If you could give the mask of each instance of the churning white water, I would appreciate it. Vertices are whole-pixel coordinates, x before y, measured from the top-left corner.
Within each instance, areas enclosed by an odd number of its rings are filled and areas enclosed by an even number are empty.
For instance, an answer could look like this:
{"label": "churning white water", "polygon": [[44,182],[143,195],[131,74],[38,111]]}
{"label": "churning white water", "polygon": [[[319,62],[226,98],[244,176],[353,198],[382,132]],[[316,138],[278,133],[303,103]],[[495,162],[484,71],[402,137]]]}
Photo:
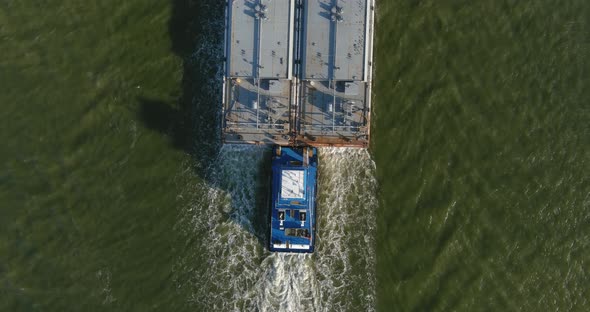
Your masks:
{"label": "churning white water", "polygon": [[182,266],[196,275],[192,279],[194,294],[189,299],[199,306],[221,311],[331,311],[335,310],[366,311],[374,310],[375,300],[375,263],[374,248],[376,196],[376,182],[374,178],[374,165],[366,150],[342,148],[323,148],[319,150],[318,229],[316,252],[312,255],[271,253],[267,251],[266,217],[257,217],[269,209],[263,198],[268,191],[259,187],[261,180],[263,187],[269,171],[263,169],[268,159],[269,148],[251,146],[224,146],[210,168],[210,176],[197,189],[202,195],[184,212],[182,226],[197,242],[189,254],[195,255],[194,264],[188,259],[183,259]]}

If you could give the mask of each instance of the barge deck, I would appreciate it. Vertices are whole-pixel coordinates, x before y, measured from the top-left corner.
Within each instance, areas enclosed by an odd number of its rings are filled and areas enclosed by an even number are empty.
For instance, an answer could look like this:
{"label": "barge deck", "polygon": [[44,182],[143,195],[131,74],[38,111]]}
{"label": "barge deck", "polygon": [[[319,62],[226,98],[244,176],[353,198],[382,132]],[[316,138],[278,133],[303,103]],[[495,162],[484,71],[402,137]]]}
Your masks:
{"label": "barge deck", "polygon": [[228,0],[226,10],[225,54],[223,90],[222,136],[225,143],[239,143],[299,146],[342,146],[365,147],[369,145],[374,21],[374,0]]}

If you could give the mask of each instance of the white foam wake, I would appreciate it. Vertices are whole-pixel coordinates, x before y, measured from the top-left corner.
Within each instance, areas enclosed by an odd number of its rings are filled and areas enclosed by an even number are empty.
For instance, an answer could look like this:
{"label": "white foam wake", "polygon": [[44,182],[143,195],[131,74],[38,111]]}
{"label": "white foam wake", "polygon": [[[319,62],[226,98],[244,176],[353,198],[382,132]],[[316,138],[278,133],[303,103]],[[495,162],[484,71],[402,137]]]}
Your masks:
{"label": "white foam wake", "polygon": [[181,227],[186,230],[186,234],[195,236],[193,248],[179,264],[182,269],[195,275],[190,280],[191,285],[179,285],[183,287],[193,287],[194,291],[190,301],[199,307],[221,311],[359,311],[375,310],[375,267],[374,244],[376,197],[376,183],[374,177],[374,165],[365,149],[320,149],[320,174],[318,198],[318,246],[314,255],[272,254],[266,250],[267,238],[257,229],[266,229],[266,224],[262,225],[254,223],[267,219],[258,217],[260,212],[265,213],[268,208],[265,202],[261,202],[258,185],[269,150],[264,148],[251,146],[224,146],[211,168],[209,179],[194,190],[203,195],[185,211]]}

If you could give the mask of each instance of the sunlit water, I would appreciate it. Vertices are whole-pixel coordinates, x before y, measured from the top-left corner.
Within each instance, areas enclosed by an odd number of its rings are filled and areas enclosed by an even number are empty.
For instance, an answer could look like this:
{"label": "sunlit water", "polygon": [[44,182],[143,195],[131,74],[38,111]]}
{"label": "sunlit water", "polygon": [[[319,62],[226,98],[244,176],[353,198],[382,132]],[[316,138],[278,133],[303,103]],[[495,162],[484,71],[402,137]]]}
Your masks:
{"label": "sunlit water", "polygon": [[266,248],[269,148],[246,146],[220,146],[218,106],[220,101],[222,8],[216,1],[173,1],[147,4],[143,1],[5,1],[0,3],[0,138],[0,311],[441,311],[586,311],[589,304],[590,214],[590,118],[588,78],[590,1],[567,1],[445,3],[441,1],[379,1],[375,89],[371,150],[320,148],[317,251],[312,255],[270,254]]}
{"label": "sunlit water", "polygon": [[[319,311],[346,310],[373,310],[375,305],[375,214],[377,207],[374,165],[366,150],[352,149],[319,149],[321,159],[319,188],[323,189],[318,200],[318,250],[312,255],[271,254],[265,248],[268,243],[265,233],[257,233],[255,220],[266,220],[255,215],[266,206],[257,207],[258,191],[266,194],[268,190],[258,188],[265,157],[271,151],[266,148],[238,146],[225,146],[210,167],[212,177],[209,183],[196,187],[205,191],[204,197],[187,207],[179,226],[185,230],[188,237],[199,237],[200,242],[187,255],[179,269],[195,272],[190,285],[181,285],[195,288],[191,301],[221,310],[274,311],[279,310],[290,311],[313,310]],[[206,259],[206,265],[193,259]]]}

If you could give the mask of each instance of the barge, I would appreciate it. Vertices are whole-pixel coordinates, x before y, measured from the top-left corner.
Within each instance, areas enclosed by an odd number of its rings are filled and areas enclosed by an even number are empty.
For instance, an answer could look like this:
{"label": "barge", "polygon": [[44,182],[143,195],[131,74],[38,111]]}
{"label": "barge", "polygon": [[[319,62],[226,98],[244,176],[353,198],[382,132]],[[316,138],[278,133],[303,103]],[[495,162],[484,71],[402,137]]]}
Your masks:
{"label": "barge", "polygon": [[[272,184],[269,250],[276,251],[313,252],[315,231],[315,194],[318,157],[316,147],[326,146],[367,148],[369,144],[370,129],[373,45],[375,13],[375,0],[226,0],[224,65],[221,138],[225,144],[266,144],[274,146]],[[282,187],[286,183],[301,189],[303,193],[292,194],[292,189]]]}

